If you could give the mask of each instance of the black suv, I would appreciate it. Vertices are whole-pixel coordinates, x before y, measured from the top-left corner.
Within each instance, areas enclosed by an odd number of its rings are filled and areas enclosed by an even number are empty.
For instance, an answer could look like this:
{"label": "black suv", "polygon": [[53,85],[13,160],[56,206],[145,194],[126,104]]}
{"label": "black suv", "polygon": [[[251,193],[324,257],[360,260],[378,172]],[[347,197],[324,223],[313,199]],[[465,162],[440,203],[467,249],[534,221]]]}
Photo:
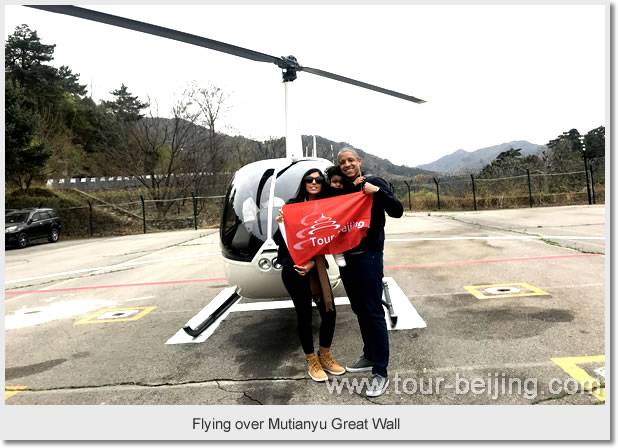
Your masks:
{"label": "black suv", "polygon": [[61,229],[61,223],[54,209],[46,208],[14,210],[5,212],[5,246],[17,245],[20,248],[25,248],[31,240],[41,239],[46,238],[48,241],[53,243],[58,241]]}

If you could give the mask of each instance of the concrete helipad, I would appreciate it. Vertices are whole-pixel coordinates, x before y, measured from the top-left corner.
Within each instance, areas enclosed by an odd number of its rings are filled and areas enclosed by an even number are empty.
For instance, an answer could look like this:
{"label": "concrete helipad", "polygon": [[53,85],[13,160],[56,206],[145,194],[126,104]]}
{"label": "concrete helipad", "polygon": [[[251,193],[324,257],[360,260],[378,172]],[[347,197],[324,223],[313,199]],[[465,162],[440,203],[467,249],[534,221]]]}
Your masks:
{"label": "concrete helipad", "polygon": [[[407,302],[395,306],[408,320],[410,328],[390,330],[389,394],[370,400],[353,390],[365,378],[359,374],[337,377],[348,382],[315,383],[307,376],[297,335],[295,310],[279,298],[268,306],[241,299],[210,332],[194,340],[178,339],[179,331],[228,287],[223,271],[216,229],[103,238],[35,245],[22,250],[5,250],[6,405],[57,404],[564,404],[599,404],[604,402],[606,296],[605,217],[604,205],[454,213],[407,213],[401,220],[388,219],[383,271]],[[362,350],[357,321],[343,295],[337,299],[337,325],[332,350],[341,363],[356,361]],[[314,329],[316,345],[319,316],[314,311]]]}

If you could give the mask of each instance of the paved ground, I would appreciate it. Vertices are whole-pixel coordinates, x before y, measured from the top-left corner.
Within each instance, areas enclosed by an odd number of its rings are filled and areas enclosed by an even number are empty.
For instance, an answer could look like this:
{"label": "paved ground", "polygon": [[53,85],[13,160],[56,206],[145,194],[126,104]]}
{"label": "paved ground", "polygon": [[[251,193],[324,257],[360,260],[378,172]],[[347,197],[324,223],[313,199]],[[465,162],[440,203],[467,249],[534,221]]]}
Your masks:
{"label": "paved ground", "polygon": [[[426,328],[391,331],[390,394],[369,400],[354,392],[333,393],[307,377],[295,327],[295,314],[292,308],[257,311],[231,312],[209,338],[200,343],[170,344],[165,343],[227,285],[224,275],[216,230],[185,231],[43,244],[5,252],[6,404],[411,404],[598,404],[603,402],[605,338],[605,209],[603,205],[454,213],[407,213],[403,219],[388,221],[384,274],[397,282],[426,324]],[[356,360],[362,350],[356,318],[347,305],[339,305],[333,352],[342,363]],[[585,390],[586,377],[597,379],[602,387]],[[363,375],[346,375],[339,378],[362,380]]]}

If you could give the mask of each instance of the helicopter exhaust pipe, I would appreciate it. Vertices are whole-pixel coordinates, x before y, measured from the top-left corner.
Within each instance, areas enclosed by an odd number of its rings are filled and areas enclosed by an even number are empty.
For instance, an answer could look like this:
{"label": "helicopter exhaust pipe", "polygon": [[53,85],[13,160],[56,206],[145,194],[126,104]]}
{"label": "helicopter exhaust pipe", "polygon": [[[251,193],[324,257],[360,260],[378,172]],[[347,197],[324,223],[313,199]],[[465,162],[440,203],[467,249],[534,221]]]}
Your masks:
{"label": "helicopter exhaust pipe", "polygon": [[185,325],[183,329],[188,335],[194,338],[199,336],[203,332],[219,318],[226,311],[238,301],[241,297],[237,292],[233,292],[231,296],[226,300],[211,314],[201,323],[193,330],[189,325]]}

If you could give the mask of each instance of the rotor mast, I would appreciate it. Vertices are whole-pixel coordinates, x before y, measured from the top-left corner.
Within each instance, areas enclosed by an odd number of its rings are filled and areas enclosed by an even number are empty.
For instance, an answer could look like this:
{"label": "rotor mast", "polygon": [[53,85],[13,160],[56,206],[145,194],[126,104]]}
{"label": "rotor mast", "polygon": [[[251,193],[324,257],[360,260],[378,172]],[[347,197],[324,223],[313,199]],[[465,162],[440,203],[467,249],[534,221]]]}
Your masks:
{"label": "rotor mast", "polygon": [[285,92],[285,121],[286,143],[286,157],[296,160],[303,156],[301,135],[298,131],[298,120],[297,109],[295,101],[292,83],[297,77],[296,72],[300,67],[296,58],[292,55],[285,57],[281,57],[281,61],[278,65],[283,71],[283,81]]}

